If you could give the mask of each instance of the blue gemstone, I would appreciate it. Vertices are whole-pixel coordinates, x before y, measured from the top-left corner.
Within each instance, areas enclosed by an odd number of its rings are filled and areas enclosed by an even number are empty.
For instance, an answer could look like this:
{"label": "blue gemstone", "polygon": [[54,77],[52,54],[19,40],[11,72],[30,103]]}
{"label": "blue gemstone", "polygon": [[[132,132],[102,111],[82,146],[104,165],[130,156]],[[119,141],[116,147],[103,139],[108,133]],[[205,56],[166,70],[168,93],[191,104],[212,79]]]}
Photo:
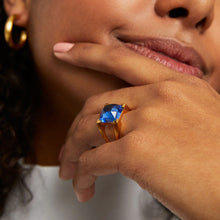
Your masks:
{"label": "blue gemstone", "polygon": [[100,116],[99,120],[103,123],[112,123],[118,119],[119,119],[124,108],[123,109],[122,105],[112,104],[108,105],[106,105],[103,109],[100,115]]}

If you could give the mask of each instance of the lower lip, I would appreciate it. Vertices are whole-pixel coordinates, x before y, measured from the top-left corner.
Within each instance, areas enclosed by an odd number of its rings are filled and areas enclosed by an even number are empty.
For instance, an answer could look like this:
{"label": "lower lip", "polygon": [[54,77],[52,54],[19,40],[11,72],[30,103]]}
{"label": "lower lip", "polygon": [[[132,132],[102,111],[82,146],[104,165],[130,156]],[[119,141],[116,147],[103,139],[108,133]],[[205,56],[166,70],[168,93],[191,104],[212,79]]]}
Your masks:
{"label": "lower lip", "polygon": [[161,64],[178,72],[195,76],[199,78],[203,78],[203,72],[198,68],[181,62],[171,58],[165,55],[161,54],[160,53],[139,45],[130,43],[125,43],[125,45],[129,48],[142,55],[148,58],[152,59]]}

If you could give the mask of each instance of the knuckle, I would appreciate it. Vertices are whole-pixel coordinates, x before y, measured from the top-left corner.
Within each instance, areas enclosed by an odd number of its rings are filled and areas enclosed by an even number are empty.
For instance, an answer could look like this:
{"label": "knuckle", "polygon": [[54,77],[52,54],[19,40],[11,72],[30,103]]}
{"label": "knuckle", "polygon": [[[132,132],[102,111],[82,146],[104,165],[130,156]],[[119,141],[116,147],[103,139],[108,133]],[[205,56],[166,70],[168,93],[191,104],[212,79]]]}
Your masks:
{"label": "knuckle", "polygon": [[75,138],[77,138],[77,139],[82,136],[87,129],[89,124],[90,118],[87,114],[86,116],[81,117],[79,120],[77,125],[75,129]]}
{"label": "knuckle", "polygon": [[95,95],[90,97],[85,101],[84,106],[82,110],[82,111],[84,114],[88,114],[88,112],[90,112],[94,105],[95,106],[97,104],[97,100],[99,100],[98,97],[98,95]]}
{"label": "knuckle", "polygon": [[161,116],[161,112],[160,109],[157,108],[153,106],[150,106],[146,107],[143,111],[139,113],[139,117],[141,118],[141,122],[142,121],[144,126],[146,126],[146,124],[151,125],[155,123]]}
{"label": "knuckle", "polygon": [[64,153],[62,156],[62,161],[66,161],[64,162],[71,164],[72,162],[72,164],[77,161],[77,157],[78,157],[76,148],[75,147],[73,138],[71,137],[66,144],[65,148],[65,152]]}
{"label": "knuckle", "polygon": [[179,100],[181,93],[181,89],[180,84],[174,81],[163,81],[165,82],[158,83],[156,89],[156,95],[161,98],[164,102],[169,102],[176,101],[177,99]]}
{"label": "knuckle", "polygon": [[[116,94],[115,91],[107,91],[107,92],[100,94],[99,98],[101,99],[104,104],[109,104],[110,100],[114,99],[112,98],[115,97]],[[118,89],[117,92],[118,93],[120,93]]]}
{"label": "knuckle", "polygon": [[94,103],[95,101],[95,96],[90,96],[92,97],[89,97],[86,101],[84,105],[84,109],[90,108]]}
{"label": "knuckle", "polygon": [[86,170],[84,169],[88,169],[89,165],[88,157],[83,154],[79,157],[79,165],[78,165],[80,168]]}
{"label": "knuckle", "polygon": [[90,150],[92,151],[87,151],[83,153],[79,156],[78,165],[79,169],[82,170],[87,171],[87,172],[92,169],[95,168],[96,164],[96,162],[97,160],[93,158],[97,158],[97,156],[99,156],[95,150]]}

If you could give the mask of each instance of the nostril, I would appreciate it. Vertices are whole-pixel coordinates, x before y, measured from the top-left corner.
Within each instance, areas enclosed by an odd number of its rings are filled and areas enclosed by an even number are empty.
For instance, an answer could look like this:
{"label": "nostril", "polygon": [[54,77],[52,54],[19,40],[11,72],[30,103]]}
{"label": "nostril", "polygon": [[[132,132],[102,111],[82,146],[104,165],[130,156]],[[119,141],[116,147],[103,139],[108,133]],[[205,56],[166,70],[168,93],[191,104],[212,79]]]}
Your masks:
{"label": "nostril", "polygon": [[203,29],[206,24],[207,18],[206,17],[204,18],[200,21],[197,23],[195,27],[200,30],[204,30]]}
{"label": "nostril", "polygon": [[187,17],[189,13],[187,9],[183,8],[174,8],[176,9],[172,9],[169,13],[169,17],[173,18],[186,17]]}

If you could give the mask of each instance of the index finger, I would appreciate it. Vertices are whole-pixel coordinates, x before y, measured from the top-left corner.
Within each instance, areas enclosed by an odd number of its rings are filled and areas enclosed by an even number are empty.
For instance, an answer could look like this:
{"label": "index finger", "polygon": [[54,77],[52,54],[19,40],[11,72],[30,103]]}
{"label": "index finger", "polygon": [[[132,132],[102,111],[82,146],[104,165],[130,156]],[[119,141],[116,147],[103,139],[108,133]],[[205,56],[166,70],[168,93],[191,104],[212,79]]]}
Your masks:
{"label": "index finger", "polygon": [[57,58],[75,66],[86,68],[114,75],[119,78],[135,86],[140,85],[144,85],[162,81],[175,77],[181,74],[151,59],[139,54],[128,48],[123,44],[114,47],[93,43],[57,43],[54,47],[54,53]]}

